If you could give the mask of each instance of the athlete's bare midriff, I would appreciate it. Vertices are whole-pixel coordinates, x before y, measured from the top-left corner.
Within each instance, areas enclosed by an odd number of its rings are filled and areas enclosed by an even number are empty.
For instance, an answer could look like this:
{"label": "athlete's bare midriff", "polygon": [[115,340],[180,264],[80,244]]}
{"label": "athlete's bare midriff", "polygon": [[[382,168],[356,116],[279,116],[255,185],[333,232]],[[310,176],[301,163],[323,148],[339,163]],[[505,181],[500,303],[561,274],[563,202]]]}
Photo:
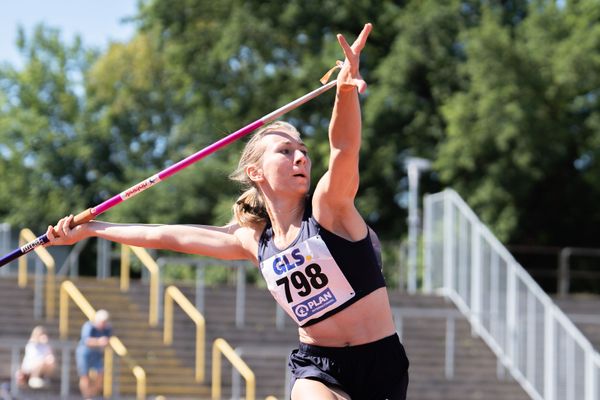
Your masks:
{"label": "athlete's bare midriff", "polygon": [[358,345],[372,342],[390,336],[396,332],[390,307],[386,287],[381,287],[345,309],[322,321],[310,326],[299,329],[300,342],[313,345],[329,347],[341,347]]}

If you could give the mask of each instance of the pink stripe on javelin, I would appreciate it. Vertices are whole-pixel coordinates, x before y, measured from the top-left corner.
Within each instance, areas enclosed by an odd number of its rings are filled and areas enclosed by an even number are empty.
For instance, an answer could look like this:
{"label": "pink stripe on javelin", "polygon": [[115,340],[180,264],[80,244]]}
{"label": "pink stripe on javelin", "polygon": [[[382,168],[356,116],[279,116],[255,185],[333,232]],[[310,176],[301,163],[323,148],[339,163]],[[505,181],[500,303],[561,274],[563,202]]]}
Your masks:
{"label": "pink stripe on javelin", "polygon": [[246,135],[263,125],[265,123],[260,119],[225,137],[190,156],[165,169],[158,174],[159,178],[163,180],[205,157],[206,156],[211,154],[221,148]]}
{"label": "pink stripe on javelin", "polygon": [[[246,126],[193,154],[158,173],[159,179],[164,180],[194,163],[211,154],[221,148],[250,133],[265,124],[264,118],[256,121]],[[105,201],[92,209],[92,214],[96,216],[105,212],[114,206],[124,201],[119,193],[111,198]]]}
{"label": "pink stripe on javelin", "polygon": [[99,205],[91,209],[92,214],[95,216],[99,215],[103,213],[114,206],[122,202],[123,200],[120,196],[120,194],[118,194],[105,201]]}

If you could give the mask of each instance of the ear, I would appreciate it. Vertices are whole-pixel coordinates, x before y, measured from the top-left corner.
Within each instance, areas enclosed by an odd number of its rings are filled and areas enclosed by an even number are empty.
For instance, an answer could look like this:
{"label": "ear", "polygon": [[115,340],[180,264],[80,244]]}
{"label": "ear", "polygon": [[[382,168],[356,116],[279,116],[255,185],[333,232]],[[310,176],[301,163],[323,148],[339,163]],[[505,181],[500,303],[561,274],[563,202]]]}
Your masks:
{"label": "ear", "polygon": [[250,180],[254,182],[258,182],[262,181],[264,177],[263,172],[263,170],[255,165],[250,165],[245,168],[245,171]]}

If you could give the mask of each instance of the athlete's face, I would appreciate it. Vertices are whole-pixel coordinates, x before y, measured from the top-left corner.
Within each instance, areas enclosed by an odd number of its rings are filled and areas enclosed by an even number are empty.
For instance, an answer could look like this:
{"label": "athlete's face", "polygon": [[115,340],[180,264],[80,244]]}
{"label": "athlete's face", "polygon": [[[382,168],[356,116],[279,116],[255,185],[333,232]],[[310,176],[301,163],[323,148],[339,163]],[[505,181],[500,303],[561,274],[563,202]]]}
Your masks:
{"label": "athlete's face", "polygon": [[[261,161],[257,167],[252,171],[255,175],[257,183],[263,187],[263,191],[268,188],[275,192],[284,191],[287,193],[297,193],[306,194],[310,187],[310,181],[311,163],[308,155],[306,146],[296,134],[283,131],[274,131],[268,133],[262,138],[261,143],[264,147],[264,150]],[[252,179],[254,178],[249,174]]]}

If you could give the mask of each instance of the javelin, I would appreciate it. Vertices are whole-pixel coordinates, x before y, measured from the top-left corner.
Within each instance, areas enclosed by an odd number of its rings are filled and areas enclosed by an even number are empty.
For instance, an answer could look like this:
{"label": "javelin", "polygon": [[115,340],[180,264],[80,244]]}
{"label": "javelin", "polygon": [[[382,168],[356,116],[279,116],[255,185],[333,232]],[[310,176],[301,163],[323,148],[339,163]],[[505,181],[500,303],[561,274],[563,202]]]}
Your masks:
{"label": "javelin", "polygon": [[[71,224],[71,228],[86,223],[120,203],[134,196],[164,180],[218,150],[228,145],[262,126],[271,122],[290,111],[325,92],[337,84],[335,79],[253,122],[180,161],[118,194],[96,206],[88,209],[76,215]],[[32,241],[12,251],[0,259],[0,268],[19,257],[30,252],[39,246],[49,242],[47,235],[43,234]]]}

